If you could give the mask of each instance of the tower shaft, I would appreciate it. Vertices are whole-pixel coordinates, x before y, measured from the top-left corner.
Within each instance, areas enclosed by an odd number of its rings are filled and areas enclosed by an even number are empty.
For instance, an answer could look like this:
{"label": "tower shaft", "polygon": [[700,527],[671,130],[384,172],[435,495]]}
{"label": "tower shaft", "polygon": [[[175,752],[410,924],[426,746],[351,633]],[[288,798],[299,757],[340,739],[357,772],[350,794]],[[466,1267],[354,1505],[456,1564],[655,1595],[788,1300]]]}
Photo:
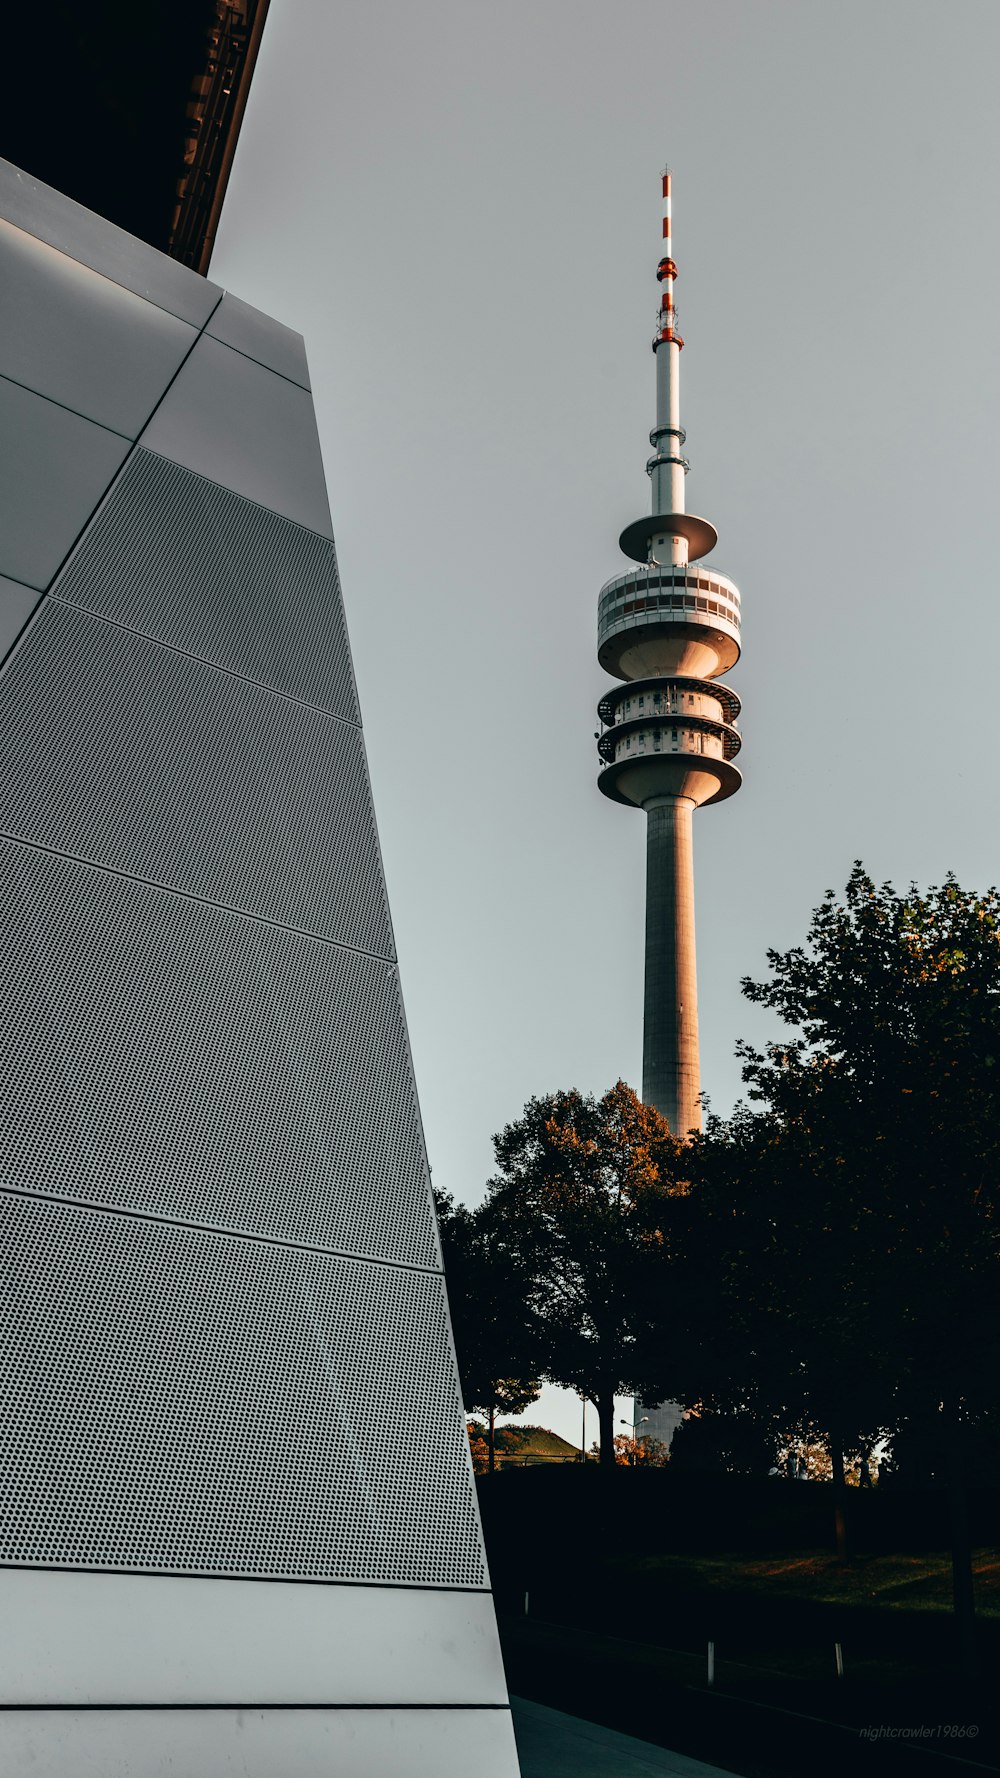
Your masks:
{"label": "tower shaft", "polygon": [[647,848],[643,1072],[642,1099],[664,1115],[675,1133],[683,1135],[701,1126],[692,822],[695,801],[686,797],[665,796],[647,804]]}

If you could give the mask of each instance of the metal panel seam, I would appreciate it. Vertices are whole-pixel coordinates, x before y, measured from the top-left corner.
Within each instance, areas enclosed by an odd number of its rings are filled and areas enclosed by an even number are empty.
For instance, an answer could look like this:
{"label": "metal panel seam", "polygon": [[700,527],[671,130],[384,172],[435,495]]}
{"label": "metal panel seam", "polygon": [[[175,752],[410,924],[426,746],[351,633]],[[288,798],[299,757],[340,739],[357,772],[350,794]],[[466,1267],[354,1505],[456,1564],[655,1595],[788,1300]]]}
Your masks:
{"label": "metal panel seam", "polygon": [[[132,1568],[126,1571],[96,1567],[84,1563],[74,1564],[1,1560],[0,1565],[0,1585],[5,1572],[69,1574],[91,1574],[102,1577],[167,1579],[181,1581],[206,1579],[232,1582],[241,1586],[278,1586],[292,1584],[305,1587],[351,1588],[365,1590],[405,1591],[479,1597],[493,1597],[492,1584],[451,1583],[436,1581],[377,1580],[346,1578],[330,1579],[324,1576],[296,1575],[291,1582],[281,1576],[266,1574],[248,1574],[235,1577],[228,1572],[197,1574],[184,1573],[164,1575],[163,1570]],[[0,1704],[0,1709],[24,1707]],[[66,1705],[46,1708],[75,1708],[79,1706]]]}
{"label": "metal panel seam", "polygon": [[100,429],[126,441],[131,445],[134,441],[129,434],[120,431],[68,404],[20,380],[5,373],[0,373],[0,380],[23,390],[36,398],[73,415]]}
{"label": "metal panel seam", "polygon": [[94,621],[107,624],[134,636],[245,683],[256,686],[272,695],[314,711],[334,721],[343,723],[361,732],[363,723],[341,715],[311,701],[280,690],[264,681],[238,672],[204,656],[196,654],[116,619],[54,593],[45,595],[51,603],[59,604],[75,612],[80,612]]}
{"label": "metal panel seam", "polygon": [[[118,469],[104,490],[59,563],[24,624],[0,663],[4,664],[19,646],[23,637],[32,624],[40,608],[48,596],[49,589],[62,572],[72,554],[115,485],[132,456],[139,442],[138,438],[130,442],[130,447]],[[223,293],[220,289],[219,296],[203,326],[195,331],[191,344],[144,423],[143,431],[147,428],[194,349],[208,324],[222,300]],[[114,432],[113,436],[124,436]],[[112,429],[102,428],[108,432]]]}
{"label": "metal panel seam", "polygon": [[381,1255],[345,1248],[325,1246],[305,1240],[295,1240],[244,1229],[150,1211],[124,1204],[113,1204],[84,1197],[72,1197],[56,1192],[11,1185],[0,1181],[0,1194],[60,1205],[70,1209],[84,1209],[102,1214],[127,1216],[139,1221],[210,1234],[238,1241],[249,1241],[294,1252],[306,1252],[339,1258],[433,1278],[445,1278],[443,1266],[423,1266],[414,1262],[391,1259]]}
{"label": "metal panel seam", "polygon": [[211,906],[236,917],[291,933],[297,936],[384,964],[398,971],[398,964],[395,955],[383,955],[304,928],[294,926],[265,915],[251,911],[151,878],[10,832],[0,827],[0,840],[57,857],[66,858],[81,866],[153,888],[163,893],[202,905]]}

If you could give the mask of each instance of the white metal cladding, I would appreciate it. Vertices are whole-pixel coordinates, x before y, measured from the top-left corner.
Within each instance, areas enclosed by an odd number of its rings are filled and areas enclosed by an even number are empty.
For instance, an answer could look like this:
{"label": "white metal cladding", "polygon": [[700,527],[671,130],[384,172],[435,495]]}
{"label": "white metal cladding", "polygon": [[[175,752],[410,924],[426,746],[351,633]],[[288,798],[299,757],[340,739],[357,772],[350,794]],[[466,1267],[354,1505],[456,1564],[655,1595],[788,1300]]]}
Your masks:
{"label": "white metal cladding", "polygon": [[466,1778],[473,1767],[477,1778],[515,1778],[518,1768],[511,1714],[508,1709],[293,1709],[245,1707],[132,1711],[90,1709],[38,1712],[10,1710],[0,1711],[0,1768],[6,1774],[45,1778],[173,1778]]}
{"label": "white metal cladding", "polygon": [[[492,1598],[485,1590],[321,1584],[286,1581],[5,1567],[0,1575],[0,1715],[12,1706],[189,1705],[256,1699],[299,1705],[505,1705],[507,1697]],[[62,1778],[88,1778],[78,1762]]]}
{"label": "white metal cladding", "polygon": [[0,1417],[4,1445],[16,1453],[0,1542],[0,1560],[10,1563],[181,1573],[483,1587],[487,1584],[441,1276],[0,1192],[1,1275],[8,1352]]}
{"label": "white metal cladding", "polygon": [[392,939],[360,729],[49,598],[10,657],[0,682],[0,831],[372,952],[392,957]]}
{"label": "white metal cladding", "polygon": [[163,392],[197,338],[197,329],[0,219],[0,373],[131,439],[138,435]]}
{"label": "white metal cladding", "polygon": [[227,291],[204,328],[207,334],[303,387],[308,391],[311,387],[304,341],[301,335]]}
{"label": "white metal cladding", "polygon": [[207,661],[354,722],[360,721],[333,542],[156,454],[135,450],[53,590],[56,596]]}
{"label": "white metal cladding", "polygon": [[121,229],[51,187],[45,185],[4,159],[0,159],[0,215],[83,265],[198,327],[204,326],[224,293],[219,287],[192,270]]}
{"label": "white metal cladding", "polygon": [[[217,289],[0,164],[0,211],[58,251],[16,243],[30,274],[0,406],[9,435],[0,529],[0,728],[0,1421],[0,1595],[33,1621],[2,1677],[9,1700],[47,1707],[0,1709],[0,1766],[60,1778],[71,1772],[358,1775],[391,1771],[436,1778],[465,1768],[471,1736],[489,1778],[517,1770],[508,1712],[503,1685],[314,417],[298,337],[228,298],[168,388],[180,343],[212,316]],[[108,424],[132,434],[157,391],[164,396],[132,454]],[[118,351],[120,323],[152,342],[152,356]],[[267,1709],[272,1681],[302,1709]],[[78,320],[97,356],[79,362]]]}
{"label": "white metal cladding", "polygon": [[148,424],[141,441],[149,448],[323,535],[333,535],[312,398],[306,390],[203,332]]}
{"label": "white metal cladding", "polygon": [[0,905],[4,909],[0,972],[0,1184],[423,1266],[439,1266],[428,1178],[395,966],[23,845],[0,841]]}
{"label": "white metal cladding", "polygon": [[13,644],[39,599],[38,591],[0,575],[0,661]]}
{"label": "white metal cladding", "polygon": [[125,438],[7,379],[0,377],[0,551],[0,574],[42,591],[49,584],[121,465],[130,446]]}

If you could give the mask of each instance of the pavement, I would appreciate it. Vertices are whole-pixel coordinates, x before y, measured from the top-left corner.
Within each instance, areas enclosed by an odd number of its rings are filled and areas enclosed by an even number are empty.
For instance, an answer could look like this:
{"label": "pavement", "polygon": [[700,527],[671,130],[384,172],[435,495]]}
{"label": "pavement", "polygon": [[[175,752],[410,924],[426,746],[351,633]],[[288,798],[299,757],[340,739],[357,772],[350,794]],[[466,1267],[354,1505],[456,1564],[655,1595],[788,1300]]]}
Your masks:
{"label": "pavement", "polygon": [[734,1778],[733,1774],[723,1769],[550,1708],[512,1696],[511,1705],[522,1778]]}

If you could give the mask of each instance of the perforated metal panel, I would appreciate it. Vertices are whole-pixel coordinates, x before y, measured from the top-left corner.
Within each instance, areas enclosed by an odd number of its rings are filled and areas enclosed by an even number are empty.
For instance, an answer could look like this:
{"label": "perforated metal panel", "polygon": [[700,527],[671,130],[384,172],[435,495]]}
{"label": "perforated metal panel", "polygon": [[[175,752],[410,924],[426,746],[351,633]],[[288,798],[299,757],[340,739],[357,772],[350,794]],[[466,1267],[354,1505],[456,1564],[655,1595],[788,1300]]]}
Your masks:
{"label": "perforated metal panel", "polygon": [[440,1277],[0,1192],[3,1378],[0,1418],[4,1445],[17,1453],[0,1541],[0,1561],[156,1571],[481,1586],[485,1575]]}
{"label": "perforated metal panel", "polygon": [[[112,1585],[192,1593],[194,1576],[355,1583],[380,1602],[387,1587],[484,1589],[488,1586],[315,423],[297,338],[231,300],[179,370],[135,450],[68,410],[81,405],[133,435],[142,405],[123,408],[115,344],[95,310],[92,331],[106,357],[78,364],[62,338],[64,311],[100,281],[60,263],[60,287],[22,306],[31,380],[57,404],[0,381],[18,412],[12,427],[9,574],[41,592],[0,671],[0,1170],[0,1568],[108,1570]],[[179,1616],[164,1632],[173,1666],[168,1701],[214,1696]],[[448,1701],[454,1627],[418,1608],[429,1675],[416,1690]],[[64,1664],[44,1622],[45,1702],[67,1703],[74,1627],[60,1622]],[[464,1699],[503,1698],[495,1639],[482,1654],[474,1632]],[[285,1666],[299,1678],[316,1615],[287,1599]],[[113,291],[113,305],[159,341],[188,341],[184,327]],[[317,1638],[319,1669],[359,1624],[342,1587],[338,1622]],[[152,1637],[123,1696],[150,1703],[156,1641]],[[259,1625],[239,1623],[249,1671],[274,1628],[265,1607]],[[280,1588],[205,1587],[234,1613],[236,1591],[275,1595]],[[135,290],[128,257],[105,261],[106,276]],[[191,1742],[199,1771],[214,1758],[203,1723]],[[180,317],[188,310],[160,281],[152,295]],[[41,279],[54,256],[21,243]],[[65,374],[77,395],[66,409],[50,377]],[[29,1577],[96,1586],[94,1572]],[[130,369],[140,397],[152,373],[145,359]],[[98,1620],[88,1597],[78,1618],[92,1637]],[[332,1595],[337,1588],[290,1586],[287,1595]],[[28,1752],[57,1746],[47,1727]],[[86,224],[81,259],[97,264]]]}
{"label": "perforated metal panel", "polygon": [[439,1265],[427,1174],[395,967],[22,845],[0,842],[0,1005],[0,1183],[424,1266]]}
{"label": "perforated metal panel", "polygon": [[355,722],[360,720],[333,544],[328,540],[164,458],[140,449],[135,451],[53,590],[61,599],[121,623],[200,658]]}
{"label": "perforated metal panel", "polygon": [[50,599],[9,659],[0,681],[0,830],[384,956],[392,956],[391,936],[361,734],[357,728]]}

